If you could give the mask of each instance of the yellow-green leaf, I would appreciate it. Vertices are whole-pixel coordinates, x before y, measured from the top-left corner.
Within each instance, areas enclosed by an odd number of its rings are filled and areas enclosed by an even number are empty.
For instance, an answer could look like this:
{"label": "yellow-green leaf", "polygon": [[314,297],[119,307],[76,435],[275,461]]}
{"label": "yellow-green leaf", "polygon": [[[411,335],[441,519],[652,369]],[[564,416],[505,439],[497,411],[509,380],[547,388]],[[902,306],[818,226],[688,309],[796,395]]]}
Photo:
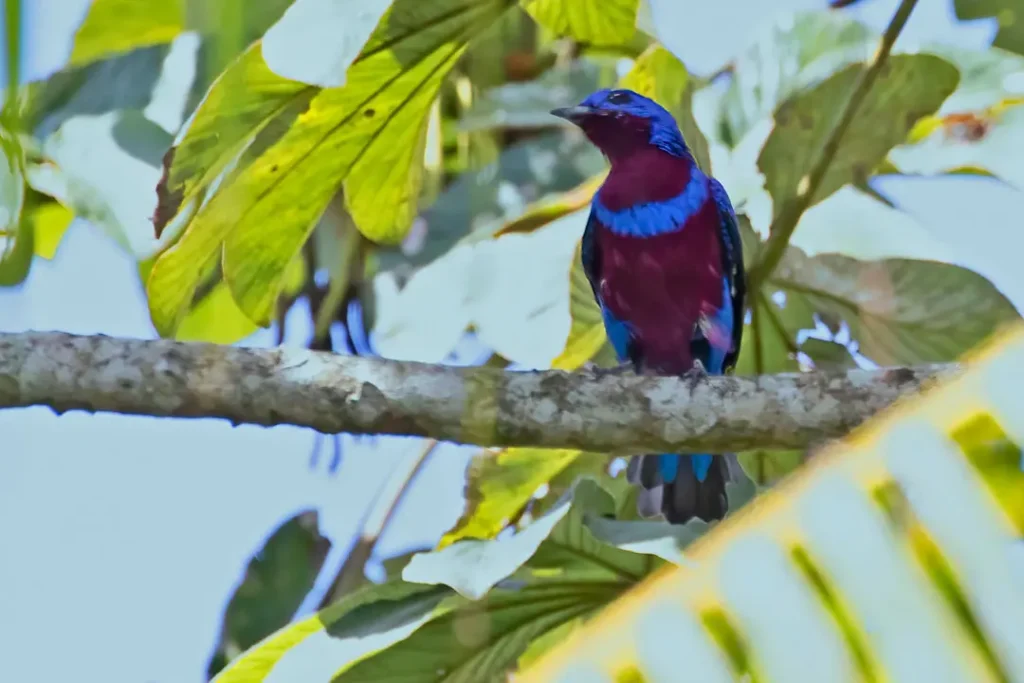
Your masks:
{"label": "yellow-green leaf", "polygon": [[[814,198],[820,201],[848,183],[865,179],[895,145],[902,143],[918,120],[936,111],[945,99],[956,89],[960,74],[954,65],[932,54],[891,56],[857,111]],[[758,159],[758,165],[765,176],[765,186],[775,201],[775,213],[779,212],[785,200],[796,195],[812,163],[828,136],[855,83],[866,66],[855,64],[845,68],[816,87],[798,94],[781,105],[775,113],[775,127],[766,141]]]}
{"label": "yellow-green leaf", "polygon": [[[216,258],[220,245],[224,243],[223,272],[239,307],[257,324],[268,324],[286,266],[299,251],[331,197],[352,169],[362,164],[398,165],[412,159],[406,144],[412,146],[442,80],[464,49],[467,41],[509,7],[512,0],[451,0],[426,4],[411,0],[399,0],[389,11],[349,73],[346,86],[319,92],[285,135],[245,169],[229,179],[192,222],[177,245],[166,252],[154,266],[149,282],[151,317],[162,334],[174,332],[205,264]],[[396,225],[408,206],[379,206],[375,226],[388,226],[387,232],[366,235],[374,240],[399,241],[408,226]],[[356,195],[346,192],[347,201],[365,214],[368,200],[358,194],[380,189],[356,184]],[[395,168],[388,180],[408,189],[412,170]],[[398,26],[405,27],[399,35],[392,34]]]}
{"label": "yellow-green leaf", "polygon": [[181,0],[93,0],[88,12],[75,35],[69,65],[76,66],[140,48],[170,42],[184,30],[184,14]]}
{"label": "yellow-green leaf", "polygon": [[512,448],[496,453],[486,451],[475,457],[469,468],[466,492],[467,509],[455,526],[441,540],[438,547],[444,547],[464,538],[493,538],[530,500],[539,488],[575,461],[583,452],[574,450]]}
{"label": "yellow-green leaf", "polygon": [[153,219],[157,236],[183,205],[194,199],[199,191],[207,187],[229,166],[264,127],[291,107],[300,105],[317,92],[317,88],[277,76],[266,65],[261,55],[260,45],[256,43],[251,46],[215,80],[183,136],[164,158],[164,174],[157,188],[159,202]]}
{"label": "yellow-green leaf", "polygon": [[202,341],[221,344],[233,344],[253,334],[258,328],[236,305],[226,284],[220,281],[192,307],[184,318],[174,337],[182,341]]}
{"label": "yellow-green leaf", "polygon": [[55,255],[61,241],[68,228],[75,217],[72,211],[59,202],[51,201],[34,208],[30,212],[29,217],[34,226],[34,249],[37,256],[46,259],[52,259]]}
{"label": "yellow-green leaf", "polygon": [[558,35],[568,35],[580,41],[598,46],[622,45],[630,41],[636,32],[636,22],[639,0],[532,0],[525,3],[524,8],[536,21]]}

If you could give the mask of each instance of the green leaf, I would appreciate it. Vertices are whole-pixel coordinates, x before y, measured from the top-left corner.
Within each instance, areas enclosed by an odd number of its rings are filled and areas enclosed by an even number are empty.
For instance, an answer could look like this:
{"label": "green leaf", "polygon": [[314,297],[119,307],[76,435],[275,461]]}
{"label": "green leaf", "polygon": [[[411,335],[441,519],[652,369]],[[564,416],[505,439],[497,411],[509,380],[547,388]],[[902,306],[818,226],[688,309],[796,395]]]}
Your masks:
{"label": "green leaf", "polygon": [[1019,54],[1024,54],[1024,11],[1019,0],[954,0],[954,8],[957,17],[962,20],[972,20],[993,17],[998,21],[999,28],[993,42],[994,46],[1015,52]]}
{"label": "green leaf", "polygon": [[318,89],[280,77],[270,70],[261,56],[260,46],[258,42],[249,47],[211,86],[180,141],[163,158],[164,174],[157,187],[159,202],[153,219],[157,237],[184,205],[197,198],[198,193],[211,185],[268,124],[284,114],[291,108],[305,106]]}
{"label": "green leaf", "polygon": [[294,659],[320,663],[326,658],[335,658],[339,663],[358,660],[401,640],[433,618],[444,614],[466,601],[443,586],[429,586],[390,581],[380,585],[369,585],[350,594],[315,615],[281,629],[234,660],[214,679],[215,683],[249,683],[266,680],[281,663],[287,664]]}
{"label": "green leaf", "polygon": [[465,604],[428,622],[405,639],[349,667],[343,667],[332,679],[332,683],[376,682],[386,680],[398,683],[434,682],[439,683],[503,683],[518,658],[536,638],[565,623],[594,612],[618,596],[622,589],[605,584],[586,590],[574,585],[552,584],[529,585],[517,590],[496,589],[479,602]]}
{"label": "green leaf", "polygon": [[345,85],[347,71],[371,35],[390,4],[392,0],[359,0],[355,1],[321,0],[295,0],[277,23],[268,30],[262,42],[263,57],[274,72],[286,78],[323,87],[339,87]]}
{"label": "green leaf", "polygon": [[56,201],[47,201],[31,207],[28,212],[28,218],[34,225],[34,245],[35,255],[48,260],[53,258],[68,228],[75,217],[74,213],[62,204]]}
{"label": "green leaf", "polygon": [[843,66],[870,58],[877,42],[876,33],[865,25],[853,20],[846,13],[819,11],[787,14],[763,30],[751,46],[744,51],[735,62],[729,86],[720,102],[719,125],[725,128],[728,146],[734,146],[759,122],[771,116],[778,106],[793,95],[830,76]]}
{"label": "green leaf", "polygon": [[472,459],[467,476],[466,497],[467,509],[454,527],[442,537],[439,547],[443,548],[460,539],[475,538],[489,539],[497,535],[508,523],[532,498],[538,489],[575,461],[583,453],[573,450],[512,448],[496,452],[484,451]]}
{"label": "green leaf", "polygon": [[[889,58],[858,110],[813,200],[820,201],[848,183],[866,179],[894,146],[901,143],[919,119],[934,112],[955,89],[959,78],[957,68],[940,57],[921,55],[895,55]],[[865,66],[858,63],[845,68],[816,87],[796,95],[781,105],[775,113],[776,127],[767,138],[757,163],[765,177],[765,186],[775,202],[775,214],[780,211],[784,201],[796,195],[813,159],[828,137],[840,111]]]}
{"label": "green leaf", "polygon": [[184,14],[182,4],[179,0],[162,0],[158,2],[145,2],[138,0],[93,0],[89,10],[75,34],[69,64],[76,66],[106,58],[118,53],[130,52],[136,48],[168,43],[184,30]]}
{"label": "green leaf", "polygon": [[223,619],[220,640],[209,663],[207,674],[211,678],[237,655],[289,623],[305,597],[311,589],[330,548],[330,542],[319,533],[317,511],[303,511],[285,522],[272,533],[250,562],[243,580],[236,590],[226,609]]}
{"label": "green leaf", "polygon": [[[147,110],[153,101],[156,87],[163,77],[170,46],[156,45],[81,66],[62,69],[44,80],[29,84],[27,88],[28,105],[25,123],[38,139],[44,140],[70,119],[83,116],[95,117],[123,110]],[[185,98],[181,97],[165,106],[169,112],[177,107],[177,118],[181,116]],[[168,80],[191,80],[192,73],[166,73]],[[182,65],[194,68],[194,63]]]}
{"label": "green leaf", "polygon": [[[614,499],[592,480],[581,480],[570,498],[509,540],[465,541],[413,560],[403,574],[418,573],[425,579],[441,580],[477,596],[502,579],[509,576],[507,584],[490,591],[482,601],[467,604],[427,624],[408,639],[356,665],[334,679],[340,683],[377,679],[386,673],[389,679],[405,681],[500,681],[536,637],[573,620],[591,614],[637,582],[655,566],[651,558],[614,548],[595,539],[583,522],[588,514],[611,514],[614,510]],[[464,619],[473,627],[459,628]]]}
{"label": "green leaf", "polygon": [[0,129],[0,149],[4,153],[0,160],[0,286],[12,286],[20,283],[28,276],[34,252],[34,237],[33,222],[25,216],[26,211],[25,162],[22,149],[15,139],[7,137],[6,132]]}
{"label": "green leaf", "polygon": [[178,329],[175,338],[182,341],[202,341],[220,344],[233,344],[251,335],[259,329],[236,305],[226,284],[220,281],[189,310]]}
{"label": "green leaf", "polygon": [[[396,241],[406,232],[416,194],[411,191],[419,172],[412,168],[426,113],[445,74],[465,48],[466,41],[504,11],[511,0],[451,0],[427,5],[409,0],[397,0],[350,70],[346,87],[320,91],[288,132],[250,165],[231,178],[199,212],[178,243],[155,263],[149,282],[151,317],[161,334],[173,334],[205,265],[216,258],[220,245],[224,243],[223,273],[240,308],[259,325],[268,324],[286,264],[296,255],[340,183],[348,177],[357,179],[344,189],[349,210],[361,231],[374,240]],[[400,34],[392,34],[400,27],[413,27]]]}
{"label": "green leaf", "polygon": [[[1003,324],[1019,319],[1016,309],[985,277],[964,268],[932,261],[897,259],[862,261],[838,255],[807,256],[799,249],[790,247],[780,266],[766,284],[766,289],[784,292],[786,299],[785,308],[806,308],[833,319],[845,321],[849,325],[851,336],[859,345],[859,352],[881,365],[911,365],[923,363],[953,361],[985,339]],[[794,340],[797,330],[784,315],[780,325]]]}
{"label": "green leaf", "polygon": [[53,197],[69,208],[78,216],[92,222],[130,254],[141,255],[154,247],[150,218],[155,198],[152,191],[159,177],[160,158],[171,142],[171,135],[137,110],[124,110],[93,116],[78,116],[69,119],[43,143],[45,162],[28,167],[29,183],[33,189]]}
{"label": "green leaf", "polygon": [[858,368],[856,361],[846,346],[836,342],[813,338],[809,338],[800,345],[800,350],[808,355],[814,363],[815,368],[830,370]]}
{"label": "green leaf", "polygon": [[526,0],[523,7],[541,25],[558,35],[567,35],[579,41],[599,46],[616,46],[628,43],[636,32],[636,22],[639,0]]}

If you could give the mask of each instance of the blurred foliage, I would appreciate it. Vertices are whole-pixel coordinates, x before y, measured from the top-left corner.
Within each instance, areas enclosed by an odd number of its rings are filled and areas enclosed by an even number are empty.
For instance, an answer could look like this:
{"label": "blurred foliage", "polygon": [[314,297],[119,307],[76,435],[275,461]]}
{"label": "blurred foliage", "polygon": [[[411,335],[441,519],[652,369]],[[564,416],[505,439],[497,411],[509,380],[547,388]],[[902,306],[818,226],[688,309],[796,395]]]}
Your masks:
{"label": "blurred foliage", "polygon": [[[796,192],[854,82],[876,50],[880,35],[836,9],[780,16],[715,74],[695,74],[667,47],[672,21],[635,27],[665,0],[268,0],[253,4],[238,0],[94,0],[76,33],[68,64],[42,81],[18,83],[18,23],[7,22],[9,82],[0,129],[0,285],[23,283],[37,258],[52,258],[74,217],[86,218],[136,260],[156,332],[172,338],[233,343],[274,322],[283,338],[286,315],[299,301],[308,304],[314,348],[443,363],[470,333],[497,367],[574,369],[615,362],[576,253],[590,200],[606,173],[603,157],[575,130],[546,112],[618,83],[652,97],[672,111],[701,166],[723,181],[738,211],[748,267],[757,262],[777,209]],[[538,656],[708,527],[635,520],[633,492],[604,454],[510,448],[478,454],[467,473],[466,511],[433,554],[395,559],[384,584],[364,586],[311,618],[286,627],[321,568],[325,542],[300,514],[270,536],[228,609],[211,673],[271,633],[251,654],[226,666],[220,680],[256,680],[309,634],[324,633],[339,654],[337,680],[373,680],[385,671],[398,680],[503,680],[504,672]],[[968,51],[940,44],[896,49],[865,101],[778,267],[751,293],[739,373],[754,374],[865,364],[950,362],[1019,314],[986,278],[951,262],[918,223],[870,186],[881,175],[987,174],[1024,190],[1022,13],[1016,0],[954,1],[959,18],[997,17],[1001,27],[992,50]],[[741,463],[758,486],[770,485],[807,459],[803,451],[741,453]],[[729,491],[735,510],[754,493],[746,480]]]}
{"label": "blurred foliage", "polygon": [[272,532],[256,555],[252,558],[244,575],[225,611],[220,639],[208,665],[208,676],[212,678],[239,654],[289,623],[311,589],[330,548],[330,542],[319,533],[317,511],[309,510],[297,514]]}

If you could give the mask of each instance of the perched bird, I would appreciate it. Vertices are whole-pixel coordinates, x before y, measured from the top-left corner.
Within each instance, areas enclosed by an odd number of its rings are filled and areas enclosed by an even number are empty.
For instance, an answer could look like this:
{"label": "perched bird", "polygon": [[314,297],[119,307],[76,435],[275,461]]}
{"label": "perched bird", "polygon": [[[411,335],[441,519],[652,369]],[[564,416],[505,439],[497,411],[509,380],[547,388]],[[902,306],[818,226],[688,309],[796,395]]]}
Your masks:
{"label": "perched bird", "polygon": [[[610,173],[594,197],[581,245],[582,263],[603,317],[607,335],[621,362],[630,364],[639,373],[699,377],[706,374],[723,374],[734,366],[740,350],[744,311],[745,281],[741,243],[734,210],[723,186],[700,169],[670,112],[650,99],[624,88],[594,92],[579,105],[550,112],[577,125],[610,161]],[[740,471],[735,455],[680,454],[650,454],[632,458],[626,473],[631,482],[641,484],[638,506],[643,517],[663,513],[668,522],[681,524],[696,516],[708,521],[724,517],[727,507],[725,484]]]}

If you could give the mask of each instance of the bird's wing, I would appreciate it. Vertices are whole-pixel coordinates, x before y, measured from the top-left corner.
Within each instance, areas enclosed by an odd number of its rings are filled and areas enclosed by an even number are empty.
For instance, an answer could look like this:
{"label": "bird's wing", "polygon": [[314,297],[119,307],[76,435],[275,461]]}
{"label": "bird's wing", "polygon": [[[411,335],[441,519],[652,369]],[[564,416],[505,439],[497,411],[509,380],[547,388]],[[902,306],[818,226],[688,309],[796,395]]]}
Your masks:
{"label": "bird's wing", "polygon": [[710,178],[711,193],[719,212],[721,223],[720,236],[722,248],[723,270],[731,299],[731,308],[732,318],[731,325],[732,345],[723,362],[724,370],[734,367],[739,356],[744,324],[746,287],[741,238],[739,232],[736,215],[725,188],[715,178]]}
{"label": "bird's wing", "polygon": [[591,212],[581,240],[581,261],[596,302],[600,309],[607,335],[620,362],[630,359],[637,363],[635,340],[626,323],[617,319],[603,302],[600,292],[601,270],[602,259],[597,234],[599,223],[593,212]]}

